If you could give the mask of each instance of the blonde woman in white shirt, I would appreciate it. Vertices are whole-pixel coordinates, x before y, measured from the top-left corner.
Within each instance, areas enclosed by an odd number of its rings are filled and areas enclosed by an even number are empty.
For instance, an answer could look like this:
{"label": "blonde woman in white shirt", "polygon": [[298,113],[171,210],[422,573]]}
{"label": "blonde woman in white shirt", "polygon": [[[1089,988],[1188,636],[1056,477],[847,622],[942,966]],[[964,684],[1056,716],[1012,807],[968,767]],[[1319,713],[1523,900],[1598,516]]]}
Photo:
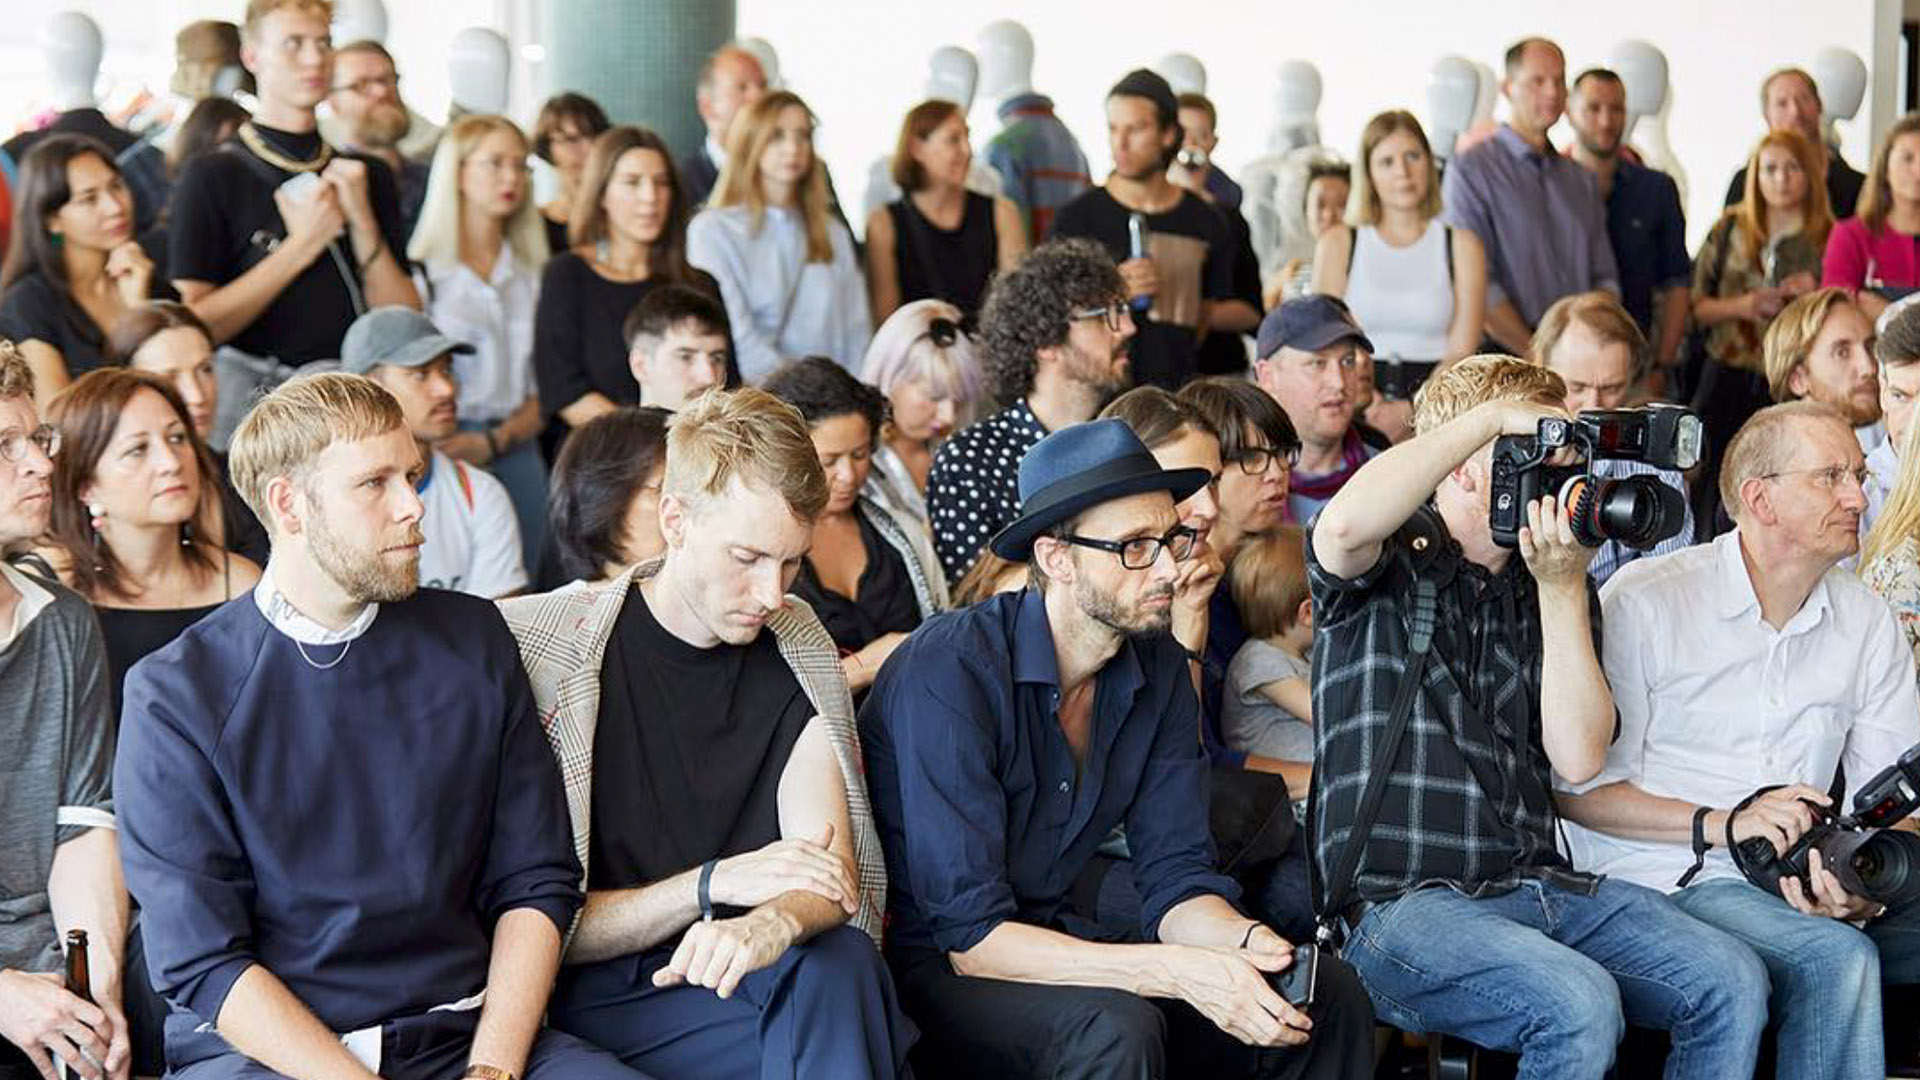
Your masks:
{"label": "blonde woman in white shirt", "polygon": [[803,101],[790,92],[776,90],[737,115],[728,139],[727,158],[707,207],[688,226],[688,260],[717,279],[728,314],[742,378],[757,384],[788,358],[821,354],[852,370],[860,361],[872,333],[868,296],[849,233],[830,213],[826,173],[813,150],[814,117]]}
{"label": "blonde woman in white shirt", "polygon": [[[1422,378],[1436,365],[1470,355],[1480,347],[1486,288],[1486,260],[1483,246],[1473,233],[1440,223],[1441,195],[1436,163],[1423,128],[1409,112],[1397,110],[1377,114],[1363,130],[1345,223],[1328,229],[1318,240],[1314,260],[1313,291],[1343,297],[1377,348],[1375,362],[1392,357],[1422,365],[1415,369]],[[1411,398],[1411,385],[1402,396]]]}
{"label": "blonde woman in white shirt", "polygon": [[546,529],[546,469],[537,440],[543,424],[532,362],[534,327],[541,268],[550,254],[540,212],[530,196],[527,139],[510,120],[492,115],[469,115],[455,122],[443,135],[434,158],[420,219],[406,252],[417,265],[416,279],[430,319],[447,335],[473,347],[473,353],[455,356],[460,431],[435,447],[451,457],[488,469],[509,491],[521,533],[524,563],[533,566],[541,552]]}

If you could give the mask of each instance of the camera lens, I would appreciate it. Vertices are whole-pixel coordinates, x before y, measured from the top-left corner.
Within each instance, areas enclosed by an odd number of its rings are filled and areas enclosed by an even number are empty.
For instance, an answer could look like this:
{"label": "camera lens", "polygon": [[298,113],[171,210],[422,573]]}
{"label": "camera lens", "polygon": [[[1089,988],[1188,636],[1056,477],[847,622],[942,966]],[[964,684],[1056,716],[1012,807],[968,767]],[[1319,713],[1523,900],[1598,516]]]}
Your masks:
{"label": "camera lens", "polygon": [[1629,547],[1643,551],[1679,533],[1684,524],[1685,500],[1680,491],[1652,476],[1638,476],[1615,479],[1585,476],[1572,479],[1562,488],[1562,496],[1570,510],[1574,535],[1581,544],[1593,547],[1614,539]]}
{"label": "camera lens", "polygon": [[1900,905],[1920,898],[1920,836],[1893,830],[1837,830],[1817,843],[1826,866],[1832,870],[1841,885],[1847,892],[1892,906]]}

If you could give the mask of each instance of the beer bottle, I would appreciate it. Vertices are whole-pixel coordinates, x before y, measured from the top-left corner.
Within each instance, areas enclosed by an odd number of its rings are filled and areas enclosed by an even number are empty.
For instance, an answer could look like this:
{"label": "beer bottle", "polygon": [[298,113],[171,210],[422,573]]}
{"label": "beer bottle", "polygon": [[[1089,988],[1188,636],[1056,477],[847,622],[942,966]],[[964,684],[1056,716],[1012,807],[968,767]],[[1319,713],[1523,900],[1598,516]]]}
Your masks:
{"label": "beer bottle", "polygon": [[88,933],[82,929],[73,929],[68,932],[66,940],[66,956],[65,985],[68,991],[90,1003],[94,1000],[91,992],[88,953]]}

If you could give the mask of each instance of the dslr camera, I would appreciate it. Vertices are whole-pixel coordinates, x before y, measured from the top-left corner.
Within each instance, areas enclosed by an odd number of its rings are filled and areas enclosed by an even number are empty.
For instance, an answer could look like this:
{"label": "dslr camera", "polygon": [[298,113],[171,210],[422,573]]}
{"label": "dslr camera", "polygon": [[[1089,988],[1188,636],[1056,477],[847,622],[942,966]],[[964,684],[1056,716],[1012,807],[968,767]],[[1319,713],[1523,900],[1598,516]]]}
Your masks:
{"label": "dslr camera", "polygon": [[[1493,541],[1505,547],[1516,547],[1529,503],[1551,494],[1570,512],[1573,534],[1581,544],[1594,548],[1611,539],[1643,551],[1679,533],[1685,520],[1685,494],[1653,475],[1608,478],[1595,474],[1595,463],[1604,460],[1632,461],[1663,470],[1684,471],[1700,461],[1704,439],[1702,422],[1691,410],[1676,405],[1658,404],[1640,408],[1583,411],[1573,418],[1542,417],[1535,436],[1502,436],[1495,440],[1492,457],[1490,520]],[[1556,465],[1548,462],[1562,450],[1571,450],[1578,464]]]}
{"label": "dslr camera", "polygon": [[1920,808],[1920,745],[1907,750],[1900,759],[1867,782],[1855,795],[1853,812],[1842,816],[1837,808],[1814,807],[1822,817],[1784,853],[1778,853],[1766,837],[1751,837],[1734,845],[1732,856],[1737,866],[1750,882],[1779,896],[1783,879],[1798,878],[1808,888],[1809,851],[1819,850],[1824,865],[1847,892],[1893,907],[1920,898],[1920,835],[1886,829]]}

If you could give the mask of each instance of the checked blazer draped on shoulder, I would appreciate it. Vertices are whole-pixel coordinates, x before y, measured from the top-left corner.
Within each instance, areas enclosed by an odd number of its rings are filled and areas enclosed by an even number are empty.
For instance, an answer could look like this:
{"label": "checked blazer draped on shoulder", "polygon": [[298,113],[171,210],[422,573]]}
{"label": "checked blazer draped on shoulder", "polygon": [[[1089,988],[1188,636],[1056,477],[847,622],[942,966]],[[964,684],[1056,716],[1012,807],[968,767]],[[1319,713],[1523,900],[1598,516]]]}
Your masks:
{"label": "checked blazer draped on shoulder", "polygon": [[[633,585],[652,576],[661,565],[656,561],[635,566],[605,583],[501,601],[499,605],[517,642],[533,691],[540,722],[561,769],[576,852],[583,870],[589,863],[594,739],[601,697],[600,670],[616,618]],[[860,908],[851,923],[879,943],[886,896],[886,870],[871,811],[854,723],[852,702],[834,643],[809,606],[790,595],[786,604],[765,623],[825,730],[845,783],[861,890]]]}

